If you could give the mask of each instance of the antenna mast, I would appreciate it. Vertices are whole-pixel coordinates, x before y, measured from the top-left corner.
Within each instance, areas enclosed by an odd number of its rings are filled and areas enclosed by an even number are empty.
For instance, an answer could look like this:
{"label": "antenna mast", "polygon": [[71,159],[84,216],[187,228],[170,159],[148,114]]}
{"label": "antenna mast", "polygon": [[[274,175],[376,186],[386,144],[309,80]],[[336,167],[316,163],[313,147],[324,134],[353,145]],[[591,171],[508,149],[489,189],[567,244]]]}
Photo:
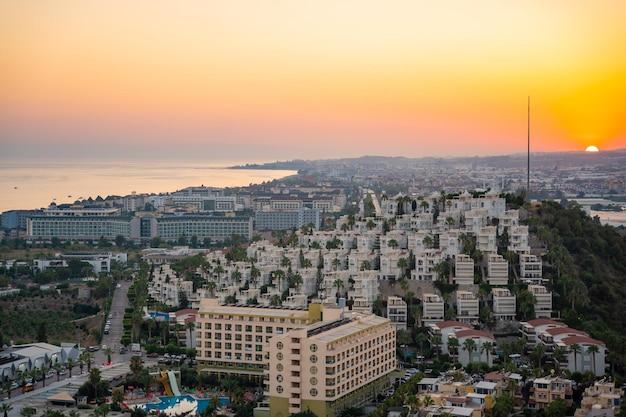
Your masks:
{"label": "antenna mast", "polygon": [[528,105],[527,128],[527,180],[526,197],[529,203],[530,201],[530,96],[528,96]]}

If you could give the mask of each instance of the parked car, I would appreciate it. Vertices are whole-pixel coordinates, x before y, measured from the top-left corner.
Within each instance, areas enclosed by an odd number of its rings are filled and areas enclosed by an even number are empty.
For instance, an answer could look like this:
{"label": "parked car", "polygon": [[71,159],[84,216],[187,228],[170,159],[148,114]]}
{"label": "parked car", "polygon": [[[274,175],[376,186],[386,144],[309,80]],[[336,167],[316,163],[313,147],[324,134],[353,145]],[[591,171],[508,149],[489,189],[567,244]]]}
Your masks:
{"label": "parked car", "polygon": [[159,356],[159,354],[155,352],[147,354],[147,357],[152,358],[158,358]]}

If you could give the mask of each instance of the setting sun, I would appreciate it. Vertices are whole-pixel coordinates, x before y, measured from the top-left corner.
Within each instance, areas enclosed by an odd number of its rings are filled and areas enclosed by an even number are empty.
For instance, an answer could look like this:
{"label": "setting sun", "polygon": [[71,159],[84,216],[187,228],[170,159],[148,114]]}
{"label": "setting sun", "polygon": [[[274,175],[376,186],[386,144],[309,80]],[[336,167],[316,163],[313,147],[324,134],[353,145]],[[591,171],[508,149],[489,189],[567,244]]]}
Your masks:
{"label": "setting sun", "polygon": [[590,146],[586,146],[588,147],[584,150],[587,152],[599,152],[599,151],[598,147],[591,145]]}

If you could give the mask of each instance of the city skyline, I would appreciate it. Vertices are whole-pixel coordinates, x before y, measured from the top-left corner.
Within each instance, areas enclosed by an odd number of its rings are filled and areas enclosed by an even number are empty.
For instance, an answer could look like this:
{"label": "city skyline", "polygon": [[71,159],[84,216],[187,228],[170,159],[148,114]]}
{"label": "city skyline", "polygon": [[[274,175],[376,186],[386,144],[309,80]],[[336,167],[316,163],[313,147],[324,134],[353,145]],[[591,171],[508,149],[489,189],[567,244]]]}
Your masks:
{"label": "city skyline", "polygon": [[626,39],[626,31],[621,22],[626,6],[622,1],[527,2],[519,3],[445,1],[437,3],[363,1],[294,3],[277,1],[189,2],[183,5],[166,2],[113,2],[91,4],[75,1],[43,3],[12,2],[0,5],[0,46],[5,51],[0,63],[6,70],[0,81],[0,140],[4,157],[125,158],[135,157],[265,161],[293,159],[313,159],[375,155],[418,157],[429,156],[498,155],[526,152],[528,95],[531,99],[531,152],[580,151],[595,145],[602,151],[626,146],[626,58],[621,50]]}

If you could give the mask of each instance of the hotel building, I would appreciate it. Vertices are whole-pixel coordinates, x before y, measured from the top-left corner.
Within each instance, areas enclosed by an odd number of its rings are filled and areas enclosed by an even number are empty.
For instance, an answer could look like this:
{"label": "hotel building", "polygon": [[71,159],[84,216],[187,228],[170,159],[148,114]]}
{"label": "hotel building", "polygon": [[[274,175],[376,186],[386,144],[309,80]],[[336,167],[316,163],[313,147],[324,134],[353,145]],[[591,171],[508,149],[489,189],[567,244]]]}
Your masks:
{"label": "hotel building", "polygon": [[395,328],[388,319],[371,314],[366,315],[350,312],[346,312],[334,320],[327,320],[301,328],[295,328],[284,334],[272,337],[267,348],[269,363],[266,372],[267,379],[266,393],[269,397],[269,417],[287,417],[294,413],[310,410],[319,417],[333,417],[340,408],[364,406],[390,385],[389,374],[396,369],[396,345]]}

